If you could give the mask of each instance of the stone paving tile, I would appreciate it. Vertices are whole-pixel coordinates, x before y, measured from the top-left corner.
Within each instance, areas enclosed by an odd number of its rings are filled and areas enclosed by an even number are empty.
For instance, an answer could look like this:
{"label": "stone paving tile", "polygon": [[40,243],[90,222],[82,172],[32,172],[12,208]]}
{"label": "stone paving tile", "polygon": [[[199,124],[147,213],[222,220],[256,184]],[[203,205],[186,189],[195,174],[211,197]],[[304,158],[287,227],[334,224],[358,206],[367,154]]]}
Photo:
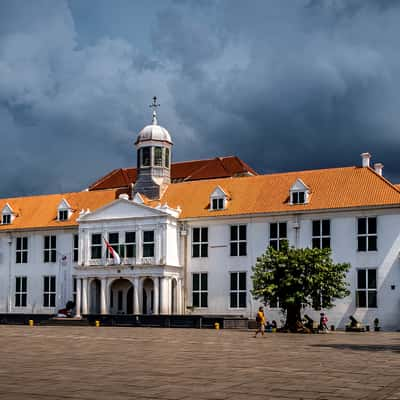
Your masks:
{"label": "stone paving tile", "polygon": [[252,339],[252,332],[174,329],[137,328],[47,327],[8,326],[0,325],[0,400],[27,399],[70,399],[97,400],[144,399],[181,400],[192,399],[238,400],[259,397],[266,399],[311,399],[328,400],[339,399],[400,400],[400,333],[385,333],[310,335],[271,334],[263,338]]}

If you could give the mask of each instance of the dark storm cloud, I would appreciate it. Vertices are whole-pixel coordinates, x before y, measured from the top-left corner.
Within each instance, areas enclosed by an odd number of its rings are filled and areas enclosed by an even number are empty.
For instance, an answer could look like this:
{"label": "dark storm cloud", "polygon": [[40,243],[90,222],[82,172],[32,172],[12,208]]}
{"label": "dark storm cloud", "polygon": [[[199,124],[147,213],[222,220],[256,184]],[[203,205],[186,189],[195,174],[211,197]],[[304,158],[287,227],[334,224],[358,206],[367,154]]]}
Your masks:
{"label": "dark storm cloud", "polygon": [[385,174],[400,180],[400,164],[397,160],[397,149],[400,143],[399,101],[400,83],[400,57],[398,50],[400,2],[385,0],[332,0],[244,1],[234,0],[206,1],[161,1],[153,5],[120,0],[113,2],[87,2],[42,0],[34,2],[12,0],[0,2],[0,74],[1,196],[82,189],[95,179],[113,168],[134,165],[135,158],[132,146],[136,132],[149,121],[148,103],[155,93],[161,100],[160,122],[169,129],[175,142],[174,155],[177,160],[236,154],[260,170],[271,171],[359,164],[359,152],[369,151],[386,165]]}
{"label": "dark storm cloud", "polygon": [[[397,42],[400,28],[398,24],[400,14],[399,1],[354,1],[235,2],[229,1],[218,2],[211,25],[206,11],[193,8],[188,1],[186,11],[181,7],[168,11],[168,25],[160,24],[159,31],[169,33],[156,43],[164,57],[176,57],[177,39],[182,33],[190,29],[191,20],[182,16],[190,13],[196,24],[204,27],[203,37],[180,50],[179,58],[181,66],[179,78],[170,84],[172,93],[186,93],[181,97],[175,96],[178,112],[187,125],[193,126],[198,134],[203,156],[210,153],[235,153],[264,170],[281,170],[326,167],[359,163],[358,153],[368,150],[385,163],[392,177],[400,177],[400,164],[397,160],[397,149],[400,139],[400,123],[398,118],[400,81]],[[198,47],[202,50],[194,58],[193,53]],[[174,12],[178,16],[172,21],[171,16]]]}

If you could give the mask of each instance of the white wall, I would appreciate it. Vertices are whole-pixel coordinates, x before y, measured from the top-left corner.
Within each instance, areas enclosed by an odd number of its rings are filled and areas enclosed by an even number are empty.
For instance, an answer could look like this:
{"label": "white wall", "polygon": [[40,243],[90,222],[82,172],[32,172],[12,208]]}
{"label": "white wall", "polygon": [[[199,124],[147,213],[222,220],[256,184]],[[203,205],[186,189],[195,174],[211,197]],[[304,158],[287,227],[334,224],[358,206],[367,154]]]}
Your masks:
{"label": "white wall", "polygon": [[[78,231],[74,229],[62,229],[51,231],[37,231],[14,233],[10,236],[5,233],[0,233],[0,312],[25,313],[54,313],[57,309],[64,308],[67,301],[72,299],[72,287],[73,251],[73,236]],[[57,292],[56,299],[56,307],[43,307],[43,277],[47,275],[56,277]],[[57,262],[53,263],[43,263],[43,244],[45,235],[56,235],[57,239]],[[15,278],[19,276],[27,278],[27,307],[15,307]],[[16,264],[16,237],[28,237],[28,263]],[[63,261],[61,257],[66,255],[67,259]],[[9,238],[11,238],[11,245],[9,246]],[[11,248],[11,257],[9,256]]]}
{"label": "white wall", "polygon": [[[269,223],[288,221],[288,237],[291,245],[296,245],[296,230],[293,225],[298,221],[297,246],[302,247],[311,247],[312,219],[331,219],[331,243],[334,262],[349,262],[352,267],[348,274],[349,288],[352,294],[344,299],[337,301],[334,309],[326,310],[330,323],[342,328],[347,324],[349,315],[353,315],[364,323],[372,326],[374,318],[378,317],[384,329],[400,329],[400,323],[400,270],[399,260],[400,242],[400,215],[397,210],[373,210],[375,211],[314,213],[299,215],[288,215],[279,217],[227,218],[216,220],[189,221],[188,238],[188,274],[186,295],[188,305],[192,305],[192,272],[208,272],[209,308],[192,311],[196,313],[225,314],[245,315],[253,317],[259,304],[248,295],[247,309],[229,309],[230,272],[239,271],[247,271],[248,290],[251,290],[251,267],[255,264],[257,256],[264,252],[269,242]],[[357,309],[355,305],[355,292],[358,268],[377,268],[378,282],[378,307],[374,309]],[[357,252],[357,217],[378,216],[378,252]],[[230,236],[230,224],[247,224],[247,256],[230,257],[229,252]],[[209,244],[209,258],[191,258],[191,227],[208,226]],[[278,322],[283,318],[280,310],[267,310],[268,320],[276,319]],[[305,310],[312,317],[319,320],[319,312]]]}

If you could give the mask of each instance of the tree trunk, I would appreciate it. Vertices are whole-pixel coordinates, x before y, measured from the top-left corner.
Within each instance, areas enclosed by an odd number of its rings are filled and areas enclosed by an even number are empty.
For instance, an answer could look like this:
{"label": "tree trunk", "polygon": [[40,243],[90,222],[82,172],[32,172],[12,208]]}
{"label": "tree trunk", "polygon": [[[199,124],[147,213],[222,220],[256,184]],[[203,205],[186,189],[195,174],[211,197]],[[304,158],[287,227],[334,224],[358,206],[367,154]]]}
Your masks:
{"label": "tree trunk", "polygon": [[288,305],[287,308],[286,326],[285,327],[289,332],[298,333],[302,333],[309,332],[309,331],[303,324],[301,317],[301,304],[294,304],[292,305]]}

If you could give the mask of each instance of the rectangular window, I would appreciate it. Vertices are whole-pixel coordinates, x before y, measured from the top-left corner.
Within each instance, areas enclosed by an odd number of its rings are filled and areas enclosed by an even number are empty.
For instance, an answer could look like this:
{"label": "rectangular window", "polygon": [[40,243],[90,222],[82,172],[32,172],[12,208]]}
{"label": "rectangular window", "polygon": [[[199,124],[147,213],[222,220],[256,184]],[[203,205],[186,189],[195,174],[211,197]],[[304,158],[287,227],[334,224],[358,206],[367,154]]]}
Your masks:
{"label": "rectangular window", "polygon": [[72,291],[73,301],[76,306],[77,289],[77,278],[74,277],[72,281]]}
{"label": "rectangular window", "polygon": [[2,219],[2,224],[11,224],[11,214],[3,214]]}
{"label": "rectangular window", "polygon": [[26,263],[28,262],[28,237],[18,237],[16,240],[16,262],[17,264]]}
{"label": "rectangular window", "polygon": [[166,168],[169,168],[169,149],[167,148],[165,148],[165,164],[164,164]]}
{"label": "rectangular window", "polygon": [[357,231],[358,251],[377,251],[377,217],[365,217],[363,218],[358,218],[357,223]]}
{"label": "rectangular window", "polygon": [[91,259],[101,259],[102,257],[102,238],[101,234],[92,234],[91,237]]}
{"label": "rectangular window", "polygon": [[246,308],[246,300],[247,296],[246,283],[246,272],[234,272],[230,274],[230,308]]}
{"label": "rectangular window", "polygon": [[285,222],[281,222],[277,223],[270,223],[270,240],[269,245],[274,248],[274,249],[279,250],[283,242],[283,241],[287,241],[287,223]]}
{"label": "rectangular window", "polygon": [[192,231],[192,257],[196,258],[201,257],[208,257],[208,229],[207,227],[203,227],[201,228],[193,228]]}
{"label": "rectangular window", "polygon": [[125,232],[125,256],[128,258],[135,258],[136,256],[136,233],[134,232]]}
{"label": "rectangular window", "polygon": [[215,198],[213,199],[212,200],[212,209],[215,210],[220,210],[224,209],[224,198]]}
{"label": "rectangular window", "polygon": [[55,307],[56,305],[56,277],[54,276],[44,276],[44,280],[43,299],[43,306],[46,307]]}
{"label": "rectangular window", "polygon": [[278,298],[274,298],[269,301],[269,307],[272,308],[280,308],[279,298],[278,300]]}
{"label": "rectangular window", "polygon": [[56,242],[56,236],[52,235],[48,236],[44,236],[44,262],[46,263],[51,262],[53,263],[57,261]]}
{"label": "rectangular window", "polygon": [[[125,247],[123,243],[122,245],[119,241],[120,236],[118,232],[114,233],[109,233],[108,236],[108,241],[112,248],[119,254],[121,258],[125,258]],[[107,248],[107,258],[111,258],[111,255]]]}
{"label": "rectangular window", "polygon": [[154,147],[154,165],[157,166],[162,166],[162,147]]}
{"label": "rectangular window", "polygon": [[73,235],[73,262],[78,262],[79,248],[79,235],[75,234],[77,235]]}
{"label": "rectangular window", "polygon": [[208,273],[194,273],[192,276],[193,281],[192,282],[192,303],[193,307],[197,307],[204,308],[208,307]]}
{"label": "rectangular window", "polygon": [[305,202],[305,192],[293,192],[292,195],[292,203],[295,204],[304,204]]}
{"label": "rectangular window", "polygon": [[143,257],[154,257],[154,247],[155,243],[154,240],[154,231],[144,231],[143,234]]}
{"label": "rectangular window", "polygon": [[247,256],[247,225],[230,225],[230,256]]}
{"label": "rectangular window", "polygon": [[357,269],[357,279],[356,302],[356,306],[359,308],[377,308],[377,269]]}
{"label": "rectangular window", "polygon": [[68,210],[59,210],[59,221],[64,221],[68,220]]}
{"label": "rectangular window", "polygon": [[26,307],[27,305],[27,277],[16,277],[15,296],[15,307]]}
{"label": "rectangular window", "polygon": [[313,220],[312,223],[312,248],[330,248],[331,244],[330,231],[330,220]]}
{"label": "rectangular window", "polygon": [[142,166],[150,166],[151,164],[151,148],[149,147],[143,147],[142,150]]}

